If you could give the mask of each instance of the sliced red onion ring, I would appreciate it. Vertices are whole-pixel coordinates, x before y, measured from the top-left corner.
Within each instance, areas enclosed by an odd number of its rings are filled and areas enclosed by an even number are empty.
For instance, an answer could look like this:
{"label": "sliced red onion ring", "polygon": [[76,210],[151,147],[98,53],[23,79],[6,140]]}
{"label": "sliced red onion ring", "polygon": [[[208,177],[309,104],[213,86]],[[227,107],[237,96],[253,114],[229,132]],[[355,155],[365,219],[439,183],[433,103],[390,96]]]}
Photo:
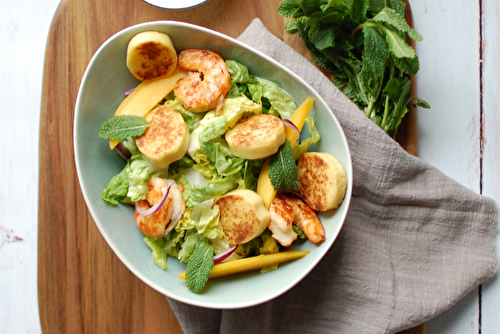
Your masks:
{"label": "sliced red onion ring", "polygon": [[135,89],[136,87],[133,88],[128,90],[124,92],[124,95],[127,96],[131,94]]}
{"label": "sliced red onion ring", "polygon": [[293,190],[289,190],[288,193],[289,193],[297,198],[302,200],[302,196],[300,192],[298,190],[292,189]]}
{"label": "sliced red onion ring", "polygon": [[120,142],[114,149],[115,152],[126,161],[129,159],[130,159],[131,155],[130,151]]}
{"label": "sliced red onion ring", "polygon": [[235,246],[225,252],[214,256],[214,264],[220,263],[221,262],[227,258],[236,250],[237,246]]}
{"label": "sliced red onion ring", "polygon": [[146,210],[142,208],[139,205],[137,201],[135,204],[135,208],[138,214],[145,217],[153,214],[157,212],[162,207],[165,202],[167,198],[169,193],[170,187],[168,187],[167,190],[160,200],[154,205],[153,206]]}
{"label": "sliced red onion ring", "polygon": [[289,120],[282,120],[282,121],[285,126],[290,128],[294,130],[297,134],[297,140],[300,139],[300,132],[298,128],[296,127],[294,123]]}

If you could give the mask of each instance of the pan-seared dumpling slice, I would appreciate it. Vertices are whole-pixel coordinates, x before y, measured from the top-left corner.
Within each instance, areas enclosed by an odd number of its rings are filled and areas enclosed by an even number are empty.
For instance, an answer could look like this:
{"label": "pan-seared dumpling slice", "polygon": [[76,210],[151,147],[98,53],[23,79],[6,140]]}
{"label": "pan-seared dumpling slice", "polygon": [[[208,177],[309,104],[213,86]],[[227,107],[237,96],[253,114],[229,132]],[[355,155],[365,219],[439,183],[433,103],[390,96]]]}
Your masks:
{"label": "pan-seared dumpling slice", "polygon": [[224,231],[226,238],[230,244],[237,245],[245,243],[259,236],[265,230],[268,225],[270,218],[269,212],[263,202],[262,197],[252,190],[246,189],[236,189],[224,195],[215,201],[213,205],[218,205],[220,213],[220,222]]}
{"label": "pan-seared dumpling slice", "polygon": [[166,168],[173,162],[182,158],[186,152],[189,145],[190,137],[189,129],[180,113],[167,106],[161,106],[151,111],[146,117],[149,123],[149,125],[144,134],[136,138],[136,144],[139,150],[145,157],[149,161],[154,165],[161,168]]}
{"label": "pan-seared dumpling slice", "polygon": [[264,158],[272,155],[278,151],[279,147],[285,143],[285,132],[283,122],[277,117],[266,114],[257,114],[240,119],[233,128],[229,129],[226,133],[225,138],[232,153],[238,157],[251,160]]}
{"label": "pan-seared dumpling slice", "polygon": [[332,154],[323,152],[306,152],[300,156],[297,168],[298,176],[299,190],[304,201],[313,209],[317,211],[326,211],[337,208],[342,202],[345,196],[347,185],[347,180],[345,170],[338,160]]}
{"label": "pan-seared dumpling slice", "polygon": [[136,34],[130,41],[127,48],[126,63],[127,67],[134,76],[141,81],[154,78],[171,75],[177,66],[177,53],[171,39],[167,34],[155,31],[147,31]]}

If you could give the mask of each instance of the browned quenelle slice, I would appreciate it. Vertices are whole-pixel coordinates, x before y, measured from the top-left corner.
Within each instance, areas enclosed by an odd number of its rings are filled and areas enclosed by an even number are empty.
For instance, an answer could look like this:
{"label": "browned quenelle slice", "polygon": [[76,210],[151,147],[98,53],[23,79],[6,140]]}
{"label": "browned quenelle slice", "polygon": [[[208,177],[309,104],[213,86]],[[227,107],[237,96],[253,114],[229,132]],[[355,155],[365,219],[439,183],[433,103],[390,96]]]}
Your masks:
{"label": "browned quenelle slice", "polygon": [[279,147],[285,143],[285,130],[282,121],[277,117],[266,114],[257,114],[239,120],[234,127],[227,131],[225,137],[231,151],[236,156],[246,159],[260,159],[270,156],[278,151]]}
{"label": "browned quenelle slice", "polygon": [[126,64],[129,70],[135,77],[141,81],[158,77],[171,75],[177,66],[177,53],[171,39],[167,34],[155,31],[147,31],[136,34],[130,41],[127,48]]}
{"label": "browned quenelle slice", "polygon": [[173,162],[178,160],[183,157],[187,150],[190,140],[190,135],[188,126],[184,121],[180,113],[167,106],[161,106],[151,111],[146,118],[149,122],[149,126],[143,135],[136,138],[136,144],[140,152],[144,155],[146,159],[154,165],[161,168],[166,168]]}
{"label": "browned quenelle slice", "polygon": [[326,211],[337,208],[342,202],[345,196],[347,185],[347,180],[345,170],[338,160],[331,153],[307,152],[301,155],[297,168],[298,172],[299,190],[305,202],[313,209],[317,211]]}
{"label": "browned quenelle slice", "polygon": [[224,195],[215,201],[213,205],[218,205],[220,212],[220,222],[224,231],[226,238],[231,245],[236,245],[245,243],[259,236],[267,228],[270,218],[269,213],[262,200],[261,196],[252,190],[244,189],[236,189]]}

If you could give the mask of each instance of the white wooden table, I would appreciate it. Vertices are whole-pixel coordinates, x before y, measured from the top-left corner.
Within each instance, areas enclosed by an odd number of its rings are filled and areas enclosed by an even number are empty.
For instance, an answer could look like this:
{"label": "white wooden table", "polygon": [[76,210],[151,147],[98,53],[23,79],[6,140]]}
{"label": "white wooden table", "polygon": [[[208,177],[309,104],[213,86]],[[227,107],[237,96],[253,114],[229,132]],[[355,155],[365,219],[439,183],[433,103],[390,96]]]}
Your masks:
{"label": "white wooden table", "polygon": [[[415,27],[424,37],[424,41],[416,44],[421,66],[418,76],[418,95],[431,104],[432,110],[420,110],[418,118],[419,142],[419,156],[468,188],[493,198],[500,204],[500,119],[496,98],[500,89],[500,1],[493,0],[411,0]],[[0,123],[2,133],[0,163],[0,333],[40,333],[37,294],[37,234],[39,118],[43,62],[46,38],[52,17],[60,0],[0,0]],[[427,323],[427,333],[482,334],[500,333],[500,278],[495,278],[471,293],[449,310]]]}

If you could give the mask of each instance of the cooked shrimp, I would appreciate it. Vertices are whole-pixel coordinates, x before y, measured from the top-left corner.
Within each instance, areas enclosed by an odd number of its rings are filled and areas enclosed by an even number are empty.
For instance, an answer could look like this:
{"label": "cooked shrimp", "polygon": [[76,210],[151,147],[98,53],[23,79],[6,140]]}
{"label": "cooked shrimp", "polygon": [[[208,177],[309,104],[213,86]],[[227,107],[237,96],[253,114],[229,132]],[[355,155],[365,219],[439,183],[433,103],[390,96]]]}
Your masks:
{"label": "cooked shrimp", "polygon": [[319,243],[325,240],[325,230],[316,212],[300,199],[293,197],[286,196],[282,194],[277,194],[272,203],[269,210],[270,214],[270,222],[268,226],[269,230],[273,233],[273,237],[282,245],[287,247],[291,245],[293,241],[297,239],[297,235],[293,230],[292,224],[295,224],[298,228],[304,232],[309,240],[314,243]]}
{"label": "cooked shrimp", "polygon": [[161,237],[165,235],[173,229],[177,223],[182,217],[184,213],[186,205],[182,195],[182,191],[173,180],[166,180],[162,178],[155,177],[148,180],[148,191],[146,195],[146,200],[137,201],[138,206],[145,210],[156,204],[165,194],[168,190],[168,195],[163,205],[154,213],[148,216],[141,215],[135,210],[136,223],[140,231],[145,235],[151,237]]}
{"label": "cooked shrimp", "polygon": [[231,85],[230,75],[225,61],[217,54],[211,51],[195,49],[188,49],[179,53],[178,58],[178,66],[189,71],[188,76],[179,80],[174,88],[174,92],[176,96],[181,102],[185,109],[195,112],[203,112],[214,109],[217,111],[221,108],[225,96],[230,89]]}

